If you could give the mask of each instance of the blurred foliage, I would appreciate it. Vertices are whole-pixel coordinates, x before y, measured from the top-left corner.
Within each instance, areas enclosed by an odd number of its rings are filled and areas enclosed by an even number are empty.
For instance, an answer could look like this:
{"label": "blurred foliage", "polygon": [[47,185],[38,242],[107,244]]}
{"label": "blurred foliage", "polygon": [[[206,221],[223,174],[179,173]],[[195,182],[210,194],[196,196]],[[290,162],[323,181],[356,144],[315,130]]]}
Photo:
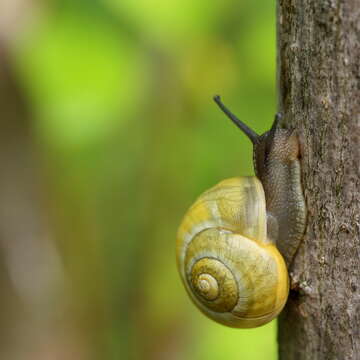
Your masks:
{"label": "blurred foliage", "polygon": [[74,298],[72,308],[80,328],[88,336],[95,359],[194,359],[198,360],[237,359],[276,359],[275,322],[258,329],[248,330],[229,329],[209,321],[191,304],[181,284],[175,266],[174,246],[177,227],[186,209],[201,192],[226,177],[253,174],[250,142],[219,112],[211,97],[219,92],[228,106],[259,133],[263,132],[270,126],[275,109],[275,2],[227,0],[223,1],[107,0],[86,1],[54,0],[47,3],[30,29],[18,39],[15,55],[16,67],[34,114],[34,130],[42,150],[49,187],[48,202],[59,246],[70,281]]}

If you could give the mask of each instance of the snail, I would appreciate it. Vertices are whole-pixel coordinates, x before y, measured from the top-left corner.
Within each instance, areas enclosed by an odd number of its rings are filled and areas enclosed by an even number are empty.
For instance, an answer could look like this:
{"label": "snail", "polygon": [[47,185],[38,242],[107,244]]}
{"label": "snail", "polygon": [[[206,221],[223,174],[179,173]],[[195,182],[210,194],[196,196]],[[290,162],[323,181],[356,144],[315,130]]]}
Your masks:
{"label": "snail", "polygon": [[221,101],[219,96],[215,96],[214,100],[222,110],[247,136],[253,144],[254,152],[253,160],[256,177],[236,177],[224,180],[203,193],[187,211],[179,228],[176,243],[177,266],[184,285],[191,299],[200,310],[211,319],[230,327],[249,328],[260,326],[274,319],[284,307],[289,293],[289,278],[287,269],[290,265],[303,236],[306,222],[306,208],[301,183],[300,152],[299,139],[293,130],[283,129],[278,125],[282,115],[277,114],[270,130],[261,135],[257,134],[235,116]]}

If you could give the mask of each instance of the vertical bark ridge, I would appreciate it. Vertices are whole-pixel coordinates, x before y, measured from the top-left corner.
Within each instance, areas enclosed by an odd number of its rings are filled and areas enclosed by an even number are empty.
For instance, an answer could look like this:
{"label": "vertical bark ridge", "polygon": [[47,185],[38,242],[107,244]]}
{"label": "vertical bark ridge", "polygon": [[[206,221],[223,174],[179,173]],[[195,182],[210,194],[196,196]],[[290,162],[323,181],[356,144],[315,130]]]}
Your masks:
{"label": "vertical bark ridge", "polygon": [[280,359],[337,359],[360,359],[360,62],[360,0],[279,0],[277,10],[279,107],[285,113],[286,124],[297,127],[302,145],[302,177],[308,212],[307,232],[291,269],[291,277],[296,289],[291,293],[287,306],[279,320],[279,349]]}

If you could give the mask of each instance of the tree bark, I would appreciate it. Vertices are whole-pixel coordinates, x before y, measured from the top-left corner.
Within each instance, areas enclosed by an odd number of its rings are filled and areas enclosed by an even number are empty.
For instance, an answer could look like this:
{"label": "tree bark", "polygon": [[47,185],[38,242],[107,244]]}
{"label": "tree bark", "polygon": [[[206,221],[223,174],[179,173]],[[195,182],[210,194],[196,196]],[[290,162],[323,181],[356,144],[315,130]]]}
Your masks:
{"label": "tree bark", "polygon": [[302,180],[308,211],[307,229],[304,238],[290,270],[290,274],[293,286],[287,306],[280,317],[278,338],[280,359],[337,359],[360,359],[360,177],[360,0],[279,0],[277,11],[279,108],[285,115],[287,126],[295,126],[302,144]]}

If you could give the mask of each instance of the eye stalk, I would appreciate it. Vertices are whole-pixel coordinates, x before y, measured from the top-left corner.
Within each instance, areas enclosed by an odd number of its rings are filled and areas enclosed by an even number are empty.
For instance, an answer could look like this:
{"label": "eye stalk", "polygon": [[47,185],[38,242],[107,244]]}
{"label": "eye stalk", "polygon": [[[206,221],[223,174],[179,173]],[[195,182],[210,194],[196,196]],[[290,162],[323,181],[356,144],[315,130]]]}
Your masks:
{"label": "eye stalk", "polygon": [[274,132],[273,133],[279,128],[279,123],[282,119],[283,118],[283,114],[279,112],[275,114],[275,116],[273,124],[270,130],[270,132]]}
{"label": "eye stalk", "polygon": [[[217,96],[214,96],[214,100],[220,108],[227,116],[229,118],[234,122],[236,126],[240,128],[243,132],[249,138],[253,144],[257,143],[260,137],[260,136],[234,115],[227,107],[223,104],[219,95],[215,95]],[[280,118],[279,116],[279,118],[275,120],[274,125]]]}

